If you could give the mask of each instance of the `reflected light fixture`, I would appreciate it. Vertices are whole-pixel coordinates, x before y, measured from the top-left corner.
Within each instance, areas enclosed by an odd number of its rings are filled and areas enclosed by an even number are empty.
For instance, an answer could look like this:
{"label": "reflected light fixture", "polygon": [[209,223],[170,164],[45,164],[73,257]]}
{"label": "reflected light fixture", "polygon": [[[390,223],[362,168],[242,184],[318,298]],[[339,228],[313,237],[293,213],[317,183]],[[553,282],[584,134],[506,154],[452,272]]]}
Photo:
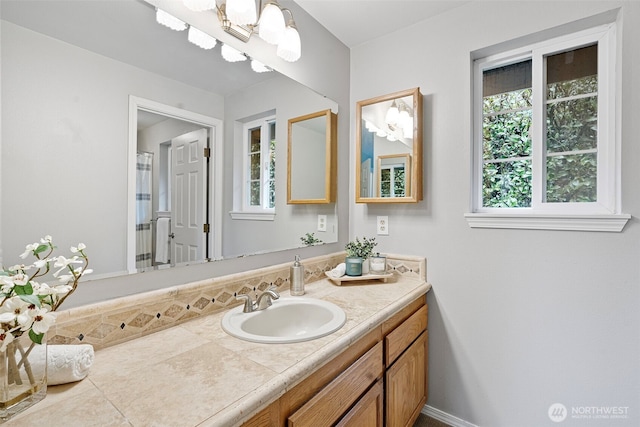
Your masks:
{"label": "reflected light fixture", "polygon": [[221,52],[222,56],[226,61],[231,62],[236,62],[245,61],[247,58],[243,53],[232,47],[226,44],[222,44],[221,48]]}
{"label": "reflected light fixture", "polygon": [[272,69],[268,67],[261,62],[254,59],[252,59],[251,62],[251,67],[254,72],[261,73],[268,72],[272,71]]}
{"label": "reflected light fixture", "polygon": [[156,9],[156,20],[158,23],[176,31],[182,31],[187,28],[187,24],[170,14],[160,9]]}
{"label": "reflected light fixture", "polygon": [[192,43],[201,48],[207,50],[211,49],[216,46],[217,42],[215,38],[193,26],[190,26],[188,33],[188,40]]}

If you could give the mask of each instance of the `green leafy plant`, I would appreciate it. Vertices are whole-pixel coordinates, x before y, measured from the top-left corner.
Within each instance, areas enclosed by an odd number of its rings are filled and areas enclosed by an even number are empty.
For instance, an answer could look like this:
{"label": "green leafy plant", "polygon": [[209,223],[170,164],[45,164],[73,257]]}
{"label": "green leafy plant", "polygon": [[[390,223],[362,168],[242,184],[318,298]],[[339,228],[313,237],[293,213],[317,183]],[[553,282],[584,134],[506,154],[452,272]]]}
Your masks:
{"label": "green leafy plant", "polygon": [[323,241],[315,236],[314,233],[306,233],[306,235],[300,238],[300,239],[305,246],[311,246],[317,244],[323,243]]}
{"label": "green leafy plant", "polygon": [[375,238],[362,237],[361,241],[357,236],[356,239],[353,241],[348,242],[345,246],[345,250],[348,257],[359,257],[365,259],[369,257],[373,254],[373,248],[378,245],[376,241],[375,243]]}

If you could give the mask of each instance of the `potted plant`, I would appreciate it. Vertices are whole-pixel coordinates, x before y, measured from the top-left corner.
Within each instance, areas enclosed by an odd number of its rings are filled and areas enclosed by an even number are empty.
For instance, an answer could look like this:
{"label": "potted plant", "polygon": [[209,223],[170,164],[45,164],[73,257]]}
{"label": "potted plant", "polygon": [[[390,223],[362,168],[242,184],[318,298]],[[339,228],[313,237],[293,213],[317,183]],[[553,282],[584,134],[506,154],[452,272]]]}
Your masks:
{"label": "potted plant", "polygon": [[363,274],[367,274],[369,272],[368,263],[368,258],[373,254],[373,249],[377,244],[374,238],[361,237],[363,238],[361,240],[357,236],[356,239],[347,243],[345,246],[345,250],[347,254],[345,262],[346,266],[346,274],[350,276],[359,276]]}

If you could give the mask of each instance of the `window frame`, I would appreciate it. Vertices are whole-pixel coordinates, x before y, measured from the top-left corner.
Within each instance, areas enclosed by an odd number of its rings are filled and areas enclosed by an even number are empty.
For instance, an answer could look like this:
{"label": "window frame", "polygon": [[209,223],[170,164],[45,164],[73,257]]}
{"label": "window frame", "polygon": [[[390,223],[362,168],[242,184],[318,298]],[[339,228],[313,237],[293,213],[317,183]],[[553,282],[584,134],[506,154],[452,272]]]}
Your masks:
{"label": "window frame", "polygon": [[[265,207],[268,203],[268,185],[271,180],[269,176],[269,164],[272,153],[271,146],[272,135],[271,134],[271,128],[276,129],[276,114],[271,114],[250,121],[242,123],[242,153],[241,200],[239,204],[240,210],[235,210],[230,213],[233,219],[258,220],[275,220],[275,202],[273,207]],[[251,181],[250,152],[250,137],[251,131],[260,128],[260,206],[250,204],[250,187],[249,182]]]}
{"label": "window frame", "polygon": [[[470,227],[606,231],[621,231],[631,215],[621,214],[620,192],[620,154],[619,121],[616,114],[619,90],[616,66],[616,26],[614,22],[574,33],[475,59],[472,65],[472,143],[471,213],[464,214]],[[545,56],[579,48],[598,43],[598,82],[597,201],[586,203],[552,203],[543,200],[546,191],[545,170],[546,153],[545,144],[546,123],[545,114],[546,105]],[[483,71],[523,61],[530,58],[532,62],[532,123],[530,131],[532,142],[532,183],[531,208],[495,208],[482,206],[483,140],[483,91]]]}

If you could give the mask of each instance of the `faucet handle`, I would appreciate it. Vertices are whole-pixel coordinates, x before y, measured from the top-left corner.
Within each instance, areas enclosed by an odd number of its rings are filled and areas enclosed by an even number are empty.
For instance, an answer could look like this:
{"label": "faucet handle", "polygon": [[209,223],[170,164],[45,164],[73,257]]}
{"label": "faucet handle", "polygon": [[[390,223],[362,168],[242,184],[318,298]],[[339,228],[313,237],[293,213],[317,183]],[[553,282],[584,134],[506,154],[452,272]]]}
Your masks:
{"label": "faucet handle", "polygon": [[245,313],[250,313],[254,311],[254,303],[251,296],[248,294],[239,294],[235,296],[236,300],[244,300],[244,304],[243,311]]}

